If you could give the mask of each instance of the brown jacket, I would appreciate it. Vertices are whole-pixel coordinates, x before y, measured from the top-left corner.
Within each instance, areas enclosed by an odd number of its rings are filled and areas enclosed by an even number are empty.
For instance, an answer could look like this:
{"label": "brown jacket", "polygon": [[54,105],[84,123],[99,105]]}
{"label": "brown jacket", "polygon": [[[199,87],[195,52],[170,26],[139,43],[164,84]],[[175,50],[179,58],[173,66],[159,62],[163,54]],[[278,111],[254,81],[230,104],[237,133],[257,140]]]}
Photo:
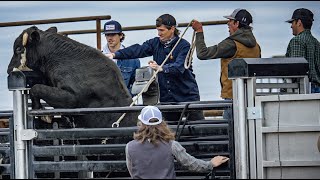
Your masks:
{"label": "brown jacket", "polygon": [[228,79],[228,65],[233,59],[238,58],[259,58],[260,56],[260,48],[258,44],[258,42],[255,47],[249,48],[242,44],[236,41],[234,41],[236,45],[237,50],[233,57],[229,58],[221,58],[221,73],[220,77],[221,89],[221,98],[225,98],[232,99],[233,97],[232,84],[232,80]]}

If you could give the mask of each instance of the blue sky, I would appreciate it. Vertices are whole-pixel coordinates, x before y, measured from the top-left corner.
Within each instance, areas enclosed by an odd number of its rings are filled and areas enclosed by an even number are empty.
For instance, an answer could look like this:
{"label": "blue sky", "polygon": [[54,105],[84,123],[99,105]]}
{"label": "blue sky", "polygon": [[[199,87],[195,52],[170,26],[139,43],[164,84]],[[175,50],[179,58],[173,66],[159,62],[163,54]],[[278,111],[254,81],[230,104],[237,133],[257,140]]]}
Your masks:
{"label": "blue sky", "polygon": [[[167,13],[172,14],[176,19],[178,23],[187,23],[194,19],[201,21],[225,20],[222,16],[231,14],[234,9],[239,8],[245,8],[253,15],[253,32],[262,49],[262,58],[268,58],[274,55],[284,55],[288,43],[293,36],[291,31],[290,24],[283,22],[290,19],[294,10],[301,7],[310,9],[315,15],[315,20],[312,29],[312,33],[316,38],[320,39],[320,2],[316,1],[210,1],[120,1],[122,2],[113,1],[4,1],[0,2],[0,22],[9,22],[64,18],[88,16],[111,15],[112,19],[119,21],[123,27],[133,26],[152,25],[155,23],[155,19],[162,14]],[[13,53],[12,48],[14,40],[22,31],[31,26],[21,26],[19,27],[0,27],[0,35],[0,110],[5,110],[12,109],[12,94],[7,88],[7,76],[6,69]],[[220,88],[219,76],[220,72],[220,63],[218,59],[206,61],[199,61],[194,53],[194,71],[200,90],[201,100],[219,100]],[[225,39],[229,35],[227,25],[204,26],[205,39],[207,46],[214,45]],[[45,30],[52,26],[56,26],[59,31],[65,31],[85,29],[95,29],[95,24],[94,20],[89,22],[65,23],[41,25],[36,25],[41,29]],[[123,44],[127,46],[137,43],[141,44],[144,41],[157,35],[156,30],[144,30],[142,31],[132,31],[126,32],[126,38]],[[89,34],[87,35],[70,35],[69,37],[85,44],[96,47],[96,39],[95,34]],[[192,37],[192,30],[190,27],[184,37],[190,42]],[[141,59],[143,67],[147,61],[152,57]],[[102,35],[102,47],[106,42]],[[182,31],[186,28],[179,28]]]}

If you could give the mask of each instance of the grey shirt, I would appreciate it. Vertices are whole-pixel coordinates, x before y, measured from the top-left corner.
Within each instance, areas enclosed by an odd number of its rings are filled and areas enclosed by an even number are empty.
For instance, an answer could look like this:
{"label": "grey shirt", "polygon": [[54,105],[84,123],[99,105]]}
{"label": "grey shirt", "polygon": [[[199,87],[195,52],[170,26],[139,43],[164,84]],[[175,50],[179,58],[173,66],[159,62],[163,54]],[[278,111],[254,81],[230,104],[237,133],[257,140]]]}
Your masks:
{"label": "grey shirt", "polygon": [[[171,144],[171,152],[172,154],[175,158],[181,165],[185,166],[191,171],[201,172],[211,170],[213,167],[210,161],[206,161],[199,159],[196,158],[187,153],[185,148],[181,146],[180,142],[174,141],[169,141],[171,142],[165,144]],[[132,157],[130,157],[129,152],[129,151],[133,151],[131,150],[129,148],[129,143],[132,144],[132,141],[127,144],[125,149],[126,155],[126,162],[128,170],[132,178],[134,173],[135,175],[136,173],[134,169],[133,171],[132,162]],[[147,140],[145,143],[149,143]],[[137,151],[136,148],[134,151]],[[161,178],[159,177],[154,177],[157,178]],[[138,141],[133,140],[136,142]],[[147,156],[147,154],[144,155]],[[151,153],[153,152],[148,152]]]}

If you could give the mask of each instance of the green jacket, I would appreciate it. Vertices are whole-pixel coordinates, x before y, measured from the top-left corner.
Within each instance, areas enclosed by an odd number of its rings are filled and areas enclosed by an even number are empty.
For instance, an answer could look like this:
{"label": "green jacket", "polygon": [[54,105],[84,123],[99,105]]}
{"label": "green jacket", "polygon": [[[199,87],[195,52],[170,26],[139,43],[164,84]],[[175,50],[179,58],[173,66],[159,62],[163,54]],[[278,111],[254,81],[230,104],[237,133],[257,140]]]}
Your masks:
{"label": "green jacket", "polygon": [[289,43],[287,48],[286,57],[303,57],[308,61],[309,65],[309,81],[317,84],[320,85],[320,45],[319,41],[315,38],[314,38],[309,29],[307,29],[300,33],[296,36],[291,39]]}

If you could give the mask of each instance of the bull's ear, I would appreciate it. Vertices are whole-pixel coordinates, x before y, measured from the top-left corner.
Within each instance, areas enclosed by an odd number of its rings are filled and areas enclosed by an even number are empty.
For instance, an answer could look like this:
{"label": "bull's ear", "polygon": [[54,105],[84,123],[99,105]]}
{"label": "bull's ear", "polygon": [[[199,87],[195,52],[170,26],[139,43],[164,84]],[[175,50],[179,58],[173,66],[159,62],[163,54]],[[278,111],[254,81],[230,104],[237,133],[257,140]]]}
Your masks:
{"label": "bull's ear", "polygon": [[32,31],[30,35],[30,37],[28,41],[34,43],[40,41],[40,35],[38,30],[34,30],[36,31]]}
{"label": "bull's ear", "polygon": [[46,30],[46,32],[57,33],[57,27],[50,27],[50,28]]}

